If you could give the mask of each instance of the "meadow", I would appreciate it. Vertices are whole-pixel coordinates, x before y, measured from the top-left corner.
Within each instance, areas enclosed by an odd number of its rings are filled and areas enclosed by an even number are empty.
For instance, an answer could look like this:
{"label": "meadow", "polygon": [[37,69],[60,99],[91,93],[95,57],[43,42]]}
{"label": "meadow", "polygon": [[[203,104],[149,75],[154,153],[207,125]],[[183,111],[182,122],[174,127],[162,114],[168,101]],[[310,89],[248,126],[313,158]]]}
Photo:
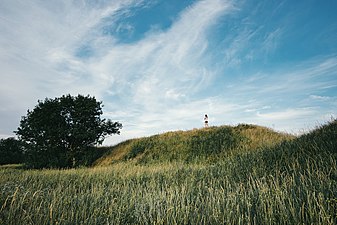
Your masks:
{"label": "meadow", "polygon": [[26,170],[17,165],[1,166],[0,171],[0,224],[182,224],[337,224],[337,121],[333,121],[307,134],[297,137],[272,131],[258,126],[242,125],[234,127],[218,127],[189,131],[172,132],[140,139],[131,140],[114,147],[103,157],[97,160],[93,167],[64,170]]}

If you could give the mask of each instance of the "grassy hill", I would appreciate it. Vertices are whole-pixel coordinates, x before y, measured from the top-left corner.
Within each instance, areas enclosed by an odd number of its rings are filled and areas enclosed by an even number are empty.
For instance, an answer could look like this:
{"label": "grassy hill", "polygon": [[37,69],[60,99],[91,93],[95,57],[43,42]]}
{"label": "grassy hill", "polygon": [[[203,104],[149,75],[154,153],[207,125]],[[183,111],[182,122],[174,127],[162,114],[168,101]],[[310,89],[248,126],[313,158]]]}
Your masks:
{"label": "grassy hill", "polygon": [[225,126],[194,130],[173,132],[127,141],[111,148],[106,155],[98,160],[95,167],[66,170],[25,170],[14,167],[0,167],[0,224],[178,224],[332,224],[337,224],[337,120],[299,137],[278,133],[266,128],[252,125],[241,125],[234,127]]}
{"label": "grassy hill", "polygon": [[105,155],[94,163],[95,166],[106,166],[120,161],[131,160],[142,164],[149,163],[175,162],[177,161],[189,163],[198,161],[207,162],[217,161],[236,154],[252,151],[256,151],[260,149],[274,146],[285,141],[293,140],[295,137],[289,134],[279,133],[267,128],[255,125],[241,124],[235,127],[227,126],[214,127],[198,129],[187,131],[168,132],[163,134],[136,139],[129,140],[112,147]]}

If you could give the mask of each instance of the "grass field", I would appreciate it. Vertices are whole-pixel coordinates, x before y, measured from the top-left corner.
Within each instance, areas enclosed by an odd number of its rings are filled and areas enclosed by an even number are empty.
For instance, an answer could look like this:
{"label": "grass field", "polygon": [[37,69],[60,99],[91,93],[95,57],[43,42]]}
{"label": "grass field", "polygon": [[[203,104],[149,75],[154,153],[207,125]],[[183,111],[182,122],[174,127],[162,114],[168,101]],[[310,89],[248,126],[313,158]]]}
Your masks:
{"label": "grass field", "polygon": [[277,133],[264,128],[247,125],[196,130],[187,132],[173,132],[146,138],[128,141],[112,148],[110,153],[96,162],[95,167],[66,170],[24,170],[17,166],[3,166],[0,170],[0,224],[178,224],[337,224],[337,121],[332,122],[298,138],[289,135]]}

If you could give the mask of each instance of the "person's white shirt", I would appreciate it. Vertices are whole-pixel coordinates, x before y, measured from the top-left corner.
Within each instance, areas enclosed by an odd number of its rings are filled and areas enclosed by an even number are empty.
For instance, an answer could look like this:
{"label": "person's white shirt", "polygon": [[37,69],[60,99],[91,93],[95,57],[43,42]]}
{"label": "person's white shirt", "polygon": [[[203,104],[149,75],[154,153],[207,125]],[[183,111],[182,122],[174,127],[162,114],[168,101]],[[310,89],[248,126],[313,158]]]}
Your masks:
{"label": "person's white shirt", "polygon": [[204,121],[205,127],[208,127],[208,116],[209,115],[205,114]]}

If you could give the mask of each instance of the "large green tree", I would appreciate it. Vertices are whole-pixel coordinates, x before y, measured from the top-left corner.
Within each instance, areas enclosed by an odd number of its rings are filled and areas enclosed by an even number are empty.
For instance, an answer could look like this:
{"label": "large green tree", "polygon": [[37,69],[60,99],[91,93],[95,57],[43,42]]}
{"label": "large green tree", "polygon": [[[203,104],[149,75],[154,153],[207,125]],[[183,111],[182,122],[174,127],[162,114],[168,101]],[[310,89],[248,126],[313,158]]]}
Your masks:
{"label": "large green tree", "polygon": [[71,167],[78,166],[78,164],[85,155],[86,151],[95,145],[102,143],[107,135],[115,134],[119,134],[123,124],[116,122],[112,122],[111,120],[101,119],[102,111],[102,102],[97,101],[94,97],[79,95],[75,97],[70,95],[63,95],[62,97],[51,99],[47,98],[43,101],[38,101],[38,103],[32,111],[28,110],[27,115],[22,117],[19,128],[16,132],[20,140],[26,144],[26,151],[25,156],[27,166],[36,168],[53,167]]}

